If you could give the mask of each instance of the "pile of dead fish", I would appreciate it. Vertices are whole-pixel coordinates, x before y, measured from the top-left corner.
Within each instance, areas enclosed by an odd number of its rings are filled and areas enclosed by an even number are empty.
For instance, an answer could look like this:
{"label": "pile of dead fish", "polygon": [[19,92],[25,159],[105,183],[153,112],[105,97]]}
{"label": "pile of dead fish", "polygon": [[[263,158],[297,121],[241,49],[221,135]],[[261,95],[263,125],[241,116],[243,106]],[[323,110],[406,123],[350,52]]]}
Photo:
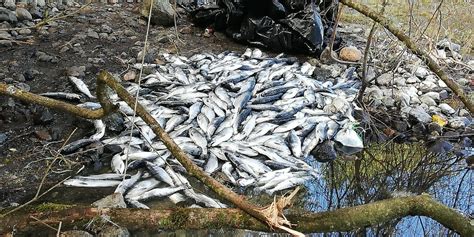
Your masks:
{"label": "pile of dead fish", "polygon": [[[352,67],[334,81],[318,81],[312,76],[316,68],[308,63],[301,64],[297,60],[281,55],[270,58],[257,49],[253,50],[247,49],[244,54],[225,52],[218,55],[210,54],[197,54],[189,58],[165,54],[166,65],[134,65],[138,68],[147,66],[155,72],[142,78],[140,84],[130,83],[125,87],[133,95],[140,95],[138,100],[198,166],[211,175],[221,174],[229,185],[236,188],[250,188],[255,191],[263,191],[269,194],[294,187],[319,176],[317,167],[311,166],[314,160],[325,162],[336,158],[335,146],[346,148],[359,149],[363,147],[362,140],[356,131],[356,122],[353,117],[354,103],[360,85]],[[113,156],[111,166],[113,173],[88,176],[79,176],[64,182],[68,186],[91,187],[106,187],[117,186],[115,193],[122,193],[130,206],[147,208],[142,202],[153,198],[168,197],[175,203],[190,200],[199,205],[210,207],[226,207],[216,200],[194,191],[185,176],[185,170],[141,118],[134,116],[134,111],[115,95],[110,96],[120,107],[120,111],[125,117],[127,129],[120,135],[104,139],[106,125],[100,120],[93,121],[98,132],[89,138],[77,141],[63,148],[63,153],[71,153],[88,143],[99,140],[104,144],[120,146],[122,150]],[[87,96],[93,97],[80,80],[70,79]],[[99,104],[88,102],[80,105],[89,108],[100,108]],[[134,172],[131,176],[124,174]]]}

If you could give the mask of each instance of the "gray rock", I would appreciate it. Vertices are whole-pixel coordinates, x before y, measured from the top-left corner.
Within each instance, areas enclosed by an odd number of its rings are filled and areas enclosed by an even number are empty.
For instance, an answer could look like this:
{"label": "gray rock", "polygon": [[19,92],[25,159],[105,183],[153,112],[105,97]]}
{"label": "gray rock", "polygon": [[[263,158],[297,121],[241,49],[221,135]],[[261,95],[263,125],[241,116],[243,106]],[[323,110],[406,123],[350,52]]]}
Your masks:
{"label": "gray rock", "polygon": [[463,117],[456,117],[458,118],[453,118],[448,120],[448,124],[451,128],[458,129],[463,128],[467,125],[466,124]]}
{"label": "gray rock", "polygon": [[435,82],[429,81],[423,81],[420,85],[420,90],[428,91],[433,89],[437,87],[437,84],[433,83]]}
{"label": "gray rock", "polygon": [[405,86],[406,84],[406,79],[402,77],[396,77],[394,80],[395,84],[399,86]]}
{"label": "gray rock", "polygon": [[378,85],[387,86],[391,85],[393,80],[394,79],[392,74],[388,73],[385,73],[381,75],[376,79],[376,81]]}
{"label": "gray rock", "polygon": [[470,82],[468,79],[464,78],[459,78],[457,81],[458,84],[462,86],[465,86],[469,84]]}
{"label": "gray rock", "polygon": [[410,96],[402,91],[397,91],[395,94],[395,100],[399,102],[401,106],[401,107],[405,107],[410,105],[410,100],[411,100]]}
{"label": "gray rock", "polygon": [[419,83],[420,81],[421,80],[417,78],[419,77],[413,76],[411,76],[406,79],[406,83],[409,84]]}
{"label": "gray rock", "polygon": [[109,34],[113,32],[113,29],[109,26],[105,24],[101,26],[101,32],[103,33],[107,33]]}
{"label": "gray rock", "polygon": [[31,34],[32,31],[29,29],[21,29],[17,32],[21,35],[27,35]]}
{"label": "gray rock", "polygon": [[12,23],[16,23],[18,20],[16,14],[10,10],[2,7],[0,7],[0,22],[2,21],[6,21]]}
{"label": "gray rock", "polygon": [[461,50],[461,46],[458,44],[452,42],[448,39],[445,38],[437,43],[437,48],[442,49],[448,50],[451,51],[459,52]]}
{"label": "gray rock", "polygon": [[97,237],[107,237],[111,236],[118,237],[129,237],[130,235],[130,234],[127,228],[108,225],[110,226],[106,226],[103,228],[101,230],[98,234]]}
{"label": "gray rock", "polygon": [[6,133],[0,133],[0,145],[4,145],[2,144],[5,143],[7,141],[8,137]]}
{"label": "gray rock", "polygon": [[53,115],[48,108],[41,108],[36,112],[34,117],[33,119],[35,124],[40,125],[46,125],[52,123],[54,120],[55,119]]}
{"label": "gray rock", "polygon": [[422,103],[423,103],[429,106],[436,106],[436,103],[434,99],[429,96],[423,95],[420,97],[419,98],[421,102]]}
{"label": "gray rock", "polygon": [[12,35],[6,31],[0,31],[0,40],[10,40],[12,39]]}
{"label": "gray rock", "polygon": [[39,8],[35,7],[31,9],[30,10],[30,14],[32,15],[33,19],[41,19],[43,18],[43,14]]}
{"label": "gray rock", "polygon": [[441,133],[442,132],[442,128],[439,124],[435,123],[429,123],[427,127],[427,128],[430,133],[435,132]]}
{"label": "gray rock", "polygon": [[114,193],[99,200],[93,203],[92,202],[92,206],[95,206],[99,208],[125,208],[127,207],[122,194],[118,193]]}
{"label": "gray rock", "polygon": [[46,53],[39,51],[38,51],[36,55],[38,56],[38,60],[44,62],[52,62],[54,59],[54,57],[50,55],[49,55]]}
{"label": "gray rock", "polygon": [[439,107],[435,106],[429,106],[428,111],[433,114],[437,114],[441,113],[441,109]]}
{"label": "gray rock", "polygon": [[172,6],[168,0],[160,0],[152,1],[148,0],[143,3],[141,8],[140,11],[143,17],[148,17],[150,5],[151,2],[153,2],[153,6],[152,13],[151,22],[156,25],[169,26],[173,25],[174,21],[174,17],[175,11],[174,11]]}
{"label": "gray rock", "polygon": [[419,98],[420,97],[411,97],[410,104],[421,104],[421,102]]}
{"label": "gray rock", "polygon": [[100,39],[107,39],[108,35],[107,33],[100,33],[98,34]]}
{"label": "gray rock", "polygon": [[99,34],[93,30],[89,29],[87,33],[87,36],[92,38],[99,39]]}
{"label": "gray rock", "polygon": [[445,82],[441,80],[438,81],[438,86],[441,88],[446,88],[447,86]]}
{"label": "gray rock", "polygon": [[34,79],[37,75],[41,75],[41,72],[37,71],[39,70],[32,69],[28,69],[28,70],[23,73],[23,74],[25,78],[25,80],[30,81]]}
{"label": "gray rock", "polygon": [[44,5],[45,7],[46,2],[45,4],[45,0],[37,0],[36,2],[37,6],[43,7]]}
{"label": "gray rock", "polygon": [[442,100],[440,101],[447,99],[449,95],[447,90],[443,90],[439,92],[439,100]]}
{"label": "gray rock", "polygon": [[15,0],[5,0],[4,2],[4,6],[9,9],[13,10],[17,9],[16,8]]}
{"label": "gray rock", "polygon": [[427,96],[431,98],[436,101],[439,101],[440,99],[440,94],[437,92],[428,92],[423,95],[423,96]]}
{"label": "gray rock", "polygon": [[24,91],[28,92],[30,91],[30,87],[29,85],[22,82],[20,82],[15,85],[15,86],[20,89]]}
{"label": "gray rock", "polygon": [[462,117],[466,116],[470,116],[469,110],[468,112],[466,109],[461,109],[459,112],[459,116],[464,116]]}
{"label": "gray rock", "polygon": [[93,237],[93,235],[85,231],[77,230],[71,230],[67,231],[61,231],[61,236],[64,237]]}
{"label": "gray rock", "polygon": [[429,75],[429,71],[425,68],[420,66],[421,67],[417,67],[414,72],[415,75],[420,78],[424,78]]}
{"label": "gray rock", "polygon": [[452,107],[445,103],[441,103],[439,106],[439,107],[444,114],[449,115],[454,114],[455,112],[455,111]]}
{"label": "gray rock", "polygon": [[69,68],[68,68],[66,72],[67,76],[82,77],[86,76],[85,75],[86,66],[73,66]]}
{"label": "gray rock", "polygon": [[432,118],[421,106],[416,106],[418,107],[413,108],[409,111],[409,115],[413,116],[415,118],[420,122],[424,123],[428,123],[431,122]]}
{"label": "gray rock", "polygon": [[29,11],[24,8],[17,8],[16,11],[16,15],[18,20],[21,21],[25,20],[30,21],[33,19],[31,14],[30,13]]}
{"label": "gray rock", "polygon": [[383,104],[384,105],[387,107],[394,107],[395,105],[395,100],[391,97],[384,97],[381,101]]}

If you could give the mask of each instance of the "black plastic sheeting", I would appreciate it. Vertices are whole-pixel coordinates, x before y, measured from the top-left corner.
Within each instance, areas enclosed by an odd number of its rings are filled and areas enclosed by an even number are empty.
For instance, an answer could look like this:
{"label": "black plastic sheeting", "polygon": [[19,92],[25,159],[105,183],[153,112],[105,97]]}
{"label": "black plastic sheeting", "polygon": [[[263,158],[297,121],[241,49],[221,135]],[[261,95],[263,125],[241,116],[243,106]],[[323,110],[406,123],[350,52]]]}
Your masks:
{"label": "black plastic sheeting", "polygon": [[224,31],[227,35],[240,42],[268,48],[277,51],[287,51],[301,53],[320,54],[330,38],[337,12],[337,0],[197,0],[184,6],[189,11],[194,22],[198,25],[205,27],[211,27],[218,31]]}

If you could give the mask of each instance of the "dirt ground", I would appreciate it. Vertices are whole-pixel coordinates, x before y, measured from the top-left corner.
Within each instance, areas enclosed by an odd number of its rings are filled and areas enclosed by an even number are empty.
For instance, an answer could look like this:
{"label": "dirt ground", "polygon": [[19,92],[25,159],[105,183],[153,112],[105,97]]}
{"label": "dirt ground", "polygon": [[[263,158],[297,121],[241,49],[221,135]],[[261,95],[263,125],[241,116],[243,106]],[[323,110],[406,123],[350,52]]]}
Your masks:
{"label": "dirt ground", "polygon": [[[69,17],[53,22],[46,28],[32,33],[31,44],[20,44],[5,48],[0,48],[0,80],[19,86],[28,87],[32,93],[56,92],[75,92],[66,76],[76,69],[69,68],[85,66],[85,70],[78,72],[94,94],[97,73],[101,70],[107,70],[118,76],[122,76],[130,69],[127,65],[136,61],[144,43],[146,28],[146,21],[138,15],[138,5],[109,6],[91,5]],[[0,132],[8,137],[5,142],[0,144],[0,208],[13,206],[26,201],[33,196],[48,166],[54,158],[55,152],[67,140],[74,141],[94,132],[93,125],[89,122],[64,113],[48,110],[38,106],[30,105],[1,96],[0,101]],[[189,55],[198,52],[221,52],[225,50],[243,51],[246,47],[233,42],[219,32],[210,37],[203,37],[204,29],[193,27],[185,18],[178,21],[178,40],[175,29],[152,26],[150,30],[148,53],[146,60],[155,61],[160,53],[168,52]],[[90,161],[79,154],[73,157],[65,157],[56,162],[45,181],[45,186],[49,187]],[[41,52],[53,57],[52,61],[45,61]],[[101,34],[98,38],[91,31]],[[73,12],[78,9],[69,9],[68,12]]]}

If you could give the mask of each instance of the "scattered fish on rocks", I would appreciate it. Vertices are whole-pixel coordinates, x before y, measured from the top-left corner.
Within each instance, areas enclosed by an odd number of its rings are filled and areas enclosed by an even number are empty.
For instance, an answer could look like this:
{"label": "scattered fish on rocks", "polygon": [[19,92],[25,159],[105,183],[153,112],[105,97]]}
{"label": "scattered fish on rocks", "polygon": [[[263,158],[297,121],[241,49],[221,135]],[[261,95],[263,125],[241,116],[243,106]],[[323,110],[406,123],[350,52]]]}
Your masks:
{"label": "scattered fish on rocks", "polygon": [[[340,77],[335,82],[315,80],[313,76],[315,68],[308,63],[300,63],[283,55],[268,57],[259,50],[248,49],[244,55],[233,52],[226,52],[216,55],[208,53],[187,57],[163,54],[166,64],[152,66],[155,72],[143,77],[140,88],[136,83],[126,82],[126,89],[131,93],[141,92],[138,100],[198,166],[211,175],[221,172],[228,178],[229,182],[237,188],[244,187],[272,194],[277,191],[288,189],[318,177],[319,171],[308,164],[308,159],[326,162],[336,159],[335,143],[357,149],[363,148],[363,143],[355,128],[357,123],[353,117],[353,111],[357,108],[354,102],[360,85],[354,76]],[[221,207],[225,205],[209,197],[195,192],[182,174],[184,170],[159,139],[155,137],[148,125],[138,118],[133,118],[133,110],[117,99],[121,112],[129,117],[125,119],[128,130],[123,132],[126,136],[104,137],[104,122],[94,121],[97,132],[89,138],[65,147],[67,154],[92,140],[100,140],[103,144],[122,146],[122,151],[114,155],[111,162],[111,170],[119,175],[135,169],[141,169],[136,174],[122,181],[76,178],[65,184],[72,186],[88,186],[95,187],[118,186],[115,192],[122,193],[130,206],[147,208],[142,202],[153,198],[171,197],[176,194],[184,194],[185,198],[208,207]],[[93,98],[80,79],[69,77],[77,89],[88,97]],[[80,106],[97,108],[96,104],[86,102]],[[140,132],[131,133],[132,128]]]}

